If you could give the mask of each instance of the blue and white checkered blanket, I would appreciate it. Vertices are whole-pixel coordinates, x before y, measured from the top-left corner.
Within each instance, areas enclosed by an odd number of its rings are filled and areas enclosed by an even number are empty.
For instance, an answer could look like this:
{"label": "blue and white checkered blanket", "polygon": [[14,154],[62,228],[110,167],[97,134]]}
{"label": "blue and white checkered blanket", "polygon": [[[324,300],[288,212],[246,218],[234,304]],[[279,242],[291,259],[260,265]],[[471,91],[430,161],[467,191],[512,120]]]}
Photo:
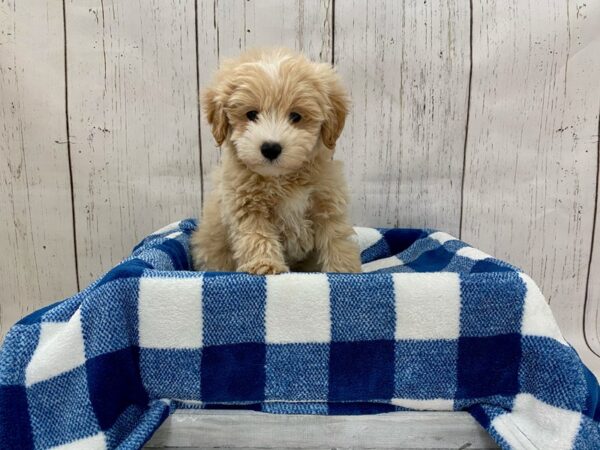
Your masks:
{"label": "blue and white checkered blanket", "polygon": [[188,240],[196,222],[186,220],[154,233],[136,247],[131,256],[79,294],[28,316],[10,330],[0,354],[0,448],[5,449],[67,449],[140,448],[174,408],[246,408],[275,413],[328,414],[356,414],[406,410],[467,410],[483,425],[503,448],[536,448],[541,449],[600,448],[600,412],[597,381],[563,338],[539,289],[526,274],[442,232],[428,230],[356,228],[366,274],[287,274],[263,277],[237,273],[191,273]]}

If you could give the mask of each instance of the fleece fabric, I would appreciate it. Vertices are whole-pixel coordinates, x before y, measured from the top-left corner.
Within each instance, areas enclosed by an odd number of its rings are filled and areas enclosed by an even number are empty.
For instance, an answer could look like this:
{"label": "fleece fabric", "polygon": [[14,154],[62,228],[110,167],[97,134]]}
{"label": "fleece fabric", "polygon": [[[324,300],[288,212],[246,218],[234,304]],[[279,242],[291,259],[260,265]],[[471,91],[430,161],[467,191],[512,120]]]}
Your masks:
{"label": "fleece fabric", "polygon": [[355,228],[363,262],[363,274],[290,273],[272,276],[190,271],[189,238],[197,223],[186,219],[160,230],[144,239],[125,260],[79,294],[27,316],[11,329],[0,352],[0,448],[37,449],[139,449],[175,408],[234,408],[286,414],[361,414],[408,410],[469,411],[503,448],[573,449],[600,449],[598,383],[561,334],[542,294],[531,278],[513,266],[492,257],[443,232],[421,229],[391,229]]}

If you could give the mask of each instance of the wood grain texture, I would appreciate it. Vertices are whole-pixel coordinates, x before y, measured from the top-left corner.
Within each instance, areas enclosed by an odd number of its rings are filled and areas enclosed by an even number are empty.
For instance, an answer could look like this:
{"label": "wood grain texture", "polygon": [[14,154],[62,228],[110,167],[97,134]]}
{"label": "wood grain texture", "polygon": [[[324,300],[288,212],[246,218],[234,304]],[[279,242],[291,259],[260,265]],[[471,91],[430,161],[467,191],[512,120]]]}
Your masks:
{"label": "wood grain texture", "polygon": [[69,113],[73,159],[76,223],[81,284],[86,284],[129,254],[133,245],[144,236],[167,223],[198,214],[201,206],[201,186],[196,73],[195,7],[193,0],[165,2],[156,0],[145,2],[110,2],[106,0],[68,1],[66,5],[68,46]]}
{"label": "wood grain texture", "polygon": [[[294,1],[262,0],[216,0],[198,3],[198,62],[199,84],[201,89],[209,84],[222,59],[236,56],[241,52],[252,47],[277,46],[284,46],[303,52],[312,59],[322,61],[331,61],[332,35],[332,0],[300,0]],[[203,177],[205,190],[210,189],[210,174],[219,161],[220,157],[219,152],[206,120],[202,117],[201,124]]]}
{"label": "wood grain texture", "polygon": [[343,448],[361,449],[436,448],[467,448],[471,449],[498,448],[484,429],[467,412],[404,412],[356,416],[318,416],[270,414],[242,411],[177,410],[158,430],[145,448],[225,448],[320,449]]}
{"label": "wood grain texture", "polygon": [[2,255],[0,266],[0,342],[9,327],[22,317],[50,301],[65,297],[76,290],[75,259],[71,210],[71,197],[66,129],[64,65],[63,53],[64,49],[62,3],[52,1],[46,2],[7,0],[0,3],[0,251]]}
{"label": "wood grain texture", "polygon": [[551,0],[543,5],[514,0],[506,2],[473,1],[473,66],[470,116],[465,171],[462,237],[476,247],[519,266],[537,281],[548,299],[566,338],[577,347],[588,362],[594,362],[583,341],[582,325],[587,269],[589,259],[596,185],[598,113],[600,94],[600,70],[598,30],[600,5],[588,2]]}
{"label": "wood grain texture", "polygon": [[586,304],[584,313],[585,317],[585,326],[584,330],[586,338],[586,342],[595,354],[600,357],[600,138],[600,120],[599,122],[597,139],[598,143],[596,185],[597,190],[596,195],[594,230],[592,242],[592,253],[588,270]]}
{"label": "wood grain texture", "polygon": [[461,183],[469,81],[469,2],[450,0],[439,2],[399,2],[394,0],[369,2],[355,0],[335,3],[335,64],[350,89],[353,107],[338,145],[338,158],[344,160],[352,194],[352,217],[355,223],[370,226],[399,226],[440,228],[457,235],[460,221]]}
{"label": "wood grain texture", "polygon": [[[111,0],[66,0],[66,57],[62,3],[6,0],[0,3],[0,215],[0,250],[5,256],[1,265],[0,336],[21,316],[46,303],[69,295],[123,258],[141,237],[169,222],[199,214],[203,191],[208,190],[208,175],[220,157],[208,126],[199,114],[198,90],[209,82],[220,61],[249,47],[283,45],[305,52],[314,60],[334,61],[351,94],[354,105],[338,147],[337,158],[345,161],[352,197],[352,218],[357,225],[435,227],[462,237],[479,248],[522,267],[541,285],[567,338],[577,347],[587,363],[600,374],[600,358],[593,355],[584,340],[600,355],[600,215],[598,201],[600,70],[600,2],[550,0],[543,5],[530,1],[473,1],[472,15],[467,1],[432,2],[300,0],[244,0],[115,2]],[[71,167],[66,133],[70,130]],[[472,22],[472,68],[471,72],[470,18]]]}

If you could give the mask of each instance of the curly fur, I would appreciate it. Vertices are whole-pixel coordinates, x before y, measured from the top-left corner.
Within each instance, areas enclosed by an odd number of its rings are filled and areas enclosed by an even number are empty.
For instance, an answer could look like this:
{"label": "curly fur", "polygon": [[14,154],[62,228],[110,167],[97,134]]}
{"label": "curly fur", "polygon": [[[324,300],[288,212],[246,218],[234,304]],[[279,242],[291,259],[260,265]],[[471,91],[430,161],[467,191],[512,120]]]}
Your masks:
{"label": "curly fur", "polygon": [[[290,271],[360,272],[359,253],[347,215],[348,196],[341,163],[332,159],[335,144],[343,128],[348,107],[348,99],[338,77],[329,65],[313,63],[303,56],[284,49],[250,51],[222,65],[210,87],[203,92],[202,103],[213,134],[222,151],[222,162],[213,175],[213,189],[204,206],[202,220],[191,241],[194,264],[198,270],[241,271],[257,274],[272,274]],[[273,162],[262,155],[260,148],[265,141],[279,142],[283,151]],[[295,124],[289,119],[292,112],[300,114],[302,119]],[[254,121],[247,118],[248,111],[258,111]]]}

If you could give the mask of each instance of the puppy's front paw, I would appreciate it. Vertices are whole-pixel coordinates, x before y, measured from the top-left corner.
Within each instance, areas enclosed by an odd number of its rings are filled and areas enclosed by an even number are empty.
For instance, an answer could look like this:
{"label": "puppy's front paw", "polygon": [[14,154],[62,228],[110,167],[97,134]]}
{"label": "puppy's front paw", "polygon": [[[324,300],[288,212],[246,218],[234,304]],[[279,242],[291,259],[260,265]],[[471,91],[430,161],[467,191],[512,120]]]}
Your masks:
{"label": "puppy's front paw", "polygon": [[326,272],[349,273],[361,273],[361,262],[358,247],[349,241],[342,241],[341,245],[334,248],[325,260],[323,264],[323,271]]}
{"label": "puppy's front paw", "polygon": [[289,272],[289,268],[285,264],[270,260],[254,260],[256,261],[251,261],[238,267],[238,271],[242,272],[246,272],[250,274],[261,275],[279,274],[280,273]]}

